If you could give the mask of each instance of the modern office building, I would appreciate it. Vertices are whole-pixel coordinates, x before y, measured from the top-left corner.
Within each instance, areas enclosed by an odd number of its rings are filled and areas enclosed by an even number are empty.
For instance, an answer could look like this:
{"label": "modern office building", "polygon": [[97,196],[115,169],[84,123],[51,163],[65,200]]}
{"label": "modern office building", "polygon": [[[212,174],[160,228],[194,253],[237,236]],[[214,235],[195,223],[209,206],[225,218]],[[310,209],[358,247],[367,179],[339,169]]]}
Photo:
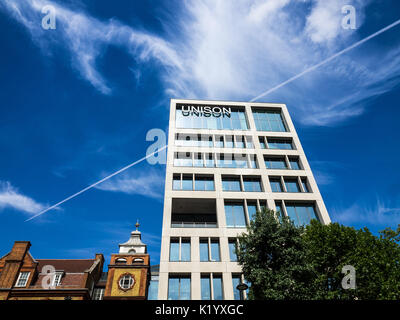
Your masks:
{"label": "modern office building", "polygon": [[246,226],[256,211],[265,207],[278,211],[294,220],[295,224],[307,224],[313,217],[326,224],[330,219],[286,106],[282,104],[216,101],[171,100],[163,223],[158,295],[158,299],[246,299],[246,292],[237,290],[237,285],[244,281],[240,267],[236,261],[234,249],[237,236],[246,231]]}

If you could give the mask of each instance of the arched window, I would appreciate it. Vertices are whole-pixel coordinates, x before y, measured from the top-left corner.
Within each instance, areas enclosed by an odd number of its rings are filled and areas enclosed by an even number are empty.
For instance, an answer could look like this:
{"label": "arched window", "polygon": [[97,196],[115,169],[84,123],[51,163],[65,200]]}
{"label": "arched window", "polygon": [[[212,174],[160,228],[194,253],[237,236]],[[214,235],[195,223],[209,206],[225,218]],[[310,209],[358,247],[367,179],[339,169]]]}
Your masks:
{"label": "arched window", "polygon": [[116,263],[119,264],[126,264],[127,262],[128,261],[124,258],[118,258],[117,260],[116,258]]}
{"label": "arched window", "polygon": [[131,249],[127,252],[131,254],[133,253],[136,253],[136,250],[135,249]]}
{"label": "arched window", "polygon": [[132,275],[127,273],[122,275],[121,276],[118,283],[120,288],[121,289],[125,291],[126,291],[132,288],[135,282],[135,281]]}
{"label": "arched window", "polygon": [[141,258],[136,258],[132,261],[135,263],[142,263],[145,261]]}

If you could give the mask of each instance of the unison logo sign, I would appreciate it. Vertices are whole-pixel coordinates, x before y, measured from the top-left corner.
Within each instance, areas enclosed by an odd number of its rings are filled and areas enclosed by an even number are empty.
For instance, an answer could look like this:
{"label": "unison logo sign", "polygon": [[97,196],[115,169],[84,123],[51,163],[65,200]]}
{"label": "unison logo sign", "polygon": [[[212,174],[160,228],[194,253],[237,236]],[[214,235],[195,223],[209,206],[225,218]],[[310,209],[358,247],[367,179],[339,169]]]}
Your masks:
{"label": "unison logo sign", "polygon": [[192,105],[182,105],[182,115],[185,116],[196,116],[200,117],[201,116],[208,117],[212,116],[217,117],[230,117],[231,115],[231,108],[229,107],[210,106]]}

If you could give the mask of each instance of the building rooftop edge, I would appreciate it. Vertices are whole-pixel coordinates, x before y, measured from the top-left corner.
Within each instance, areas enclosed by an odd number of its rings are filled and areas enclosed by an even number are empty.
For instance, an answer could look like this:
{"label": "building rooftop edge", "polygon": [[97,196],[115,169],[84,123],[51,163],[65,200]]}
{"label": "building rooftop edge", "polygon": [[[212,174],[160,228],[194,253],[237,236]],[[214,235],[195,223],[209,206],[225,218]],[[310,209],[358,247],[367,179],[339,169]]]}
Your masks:
{"label": "building rooftop edge", "polygon": [[223,100],[211,100],[191,99],[181,99],[171,98],[170,101],[173,102],[197,101],[198,102],[200,101],[204,103],[216,103],[220,102],[227,103],[240,104],[247,103],[245,104],[264,105],[271,105],[282,106],[282,105],[286,106],[286,104],[285,103],[267,102],[259,102],[243,101]]}

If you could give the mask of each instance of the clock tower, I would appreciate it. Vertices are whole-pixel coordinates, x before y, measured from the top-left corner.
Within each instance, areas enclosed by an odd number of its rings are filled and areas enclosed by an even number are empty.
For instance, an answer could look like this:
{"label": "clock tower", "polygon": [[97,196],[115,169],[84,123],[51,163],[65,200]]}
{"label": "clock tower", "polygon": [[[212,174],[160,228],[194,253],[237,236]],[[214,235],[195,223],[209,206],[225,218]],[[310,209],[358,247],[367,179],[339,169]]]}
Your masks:
{"label": "clock tower", "polygon": [[110,263],[108,267],[108,273],[107,282],[104,294],[104,300],[117,299],[121,300],[122,299],[143,300],[147,299],[147,295],[149,279],[149,268],[150,262],[149,256],[147,253],[147,247],[141,240],[141,233],[138,229],[140,225],[137,221],[136,226],[136,230],[131,232],[130,239],[126,242],[119,245],[119,254],[112,254]]}

